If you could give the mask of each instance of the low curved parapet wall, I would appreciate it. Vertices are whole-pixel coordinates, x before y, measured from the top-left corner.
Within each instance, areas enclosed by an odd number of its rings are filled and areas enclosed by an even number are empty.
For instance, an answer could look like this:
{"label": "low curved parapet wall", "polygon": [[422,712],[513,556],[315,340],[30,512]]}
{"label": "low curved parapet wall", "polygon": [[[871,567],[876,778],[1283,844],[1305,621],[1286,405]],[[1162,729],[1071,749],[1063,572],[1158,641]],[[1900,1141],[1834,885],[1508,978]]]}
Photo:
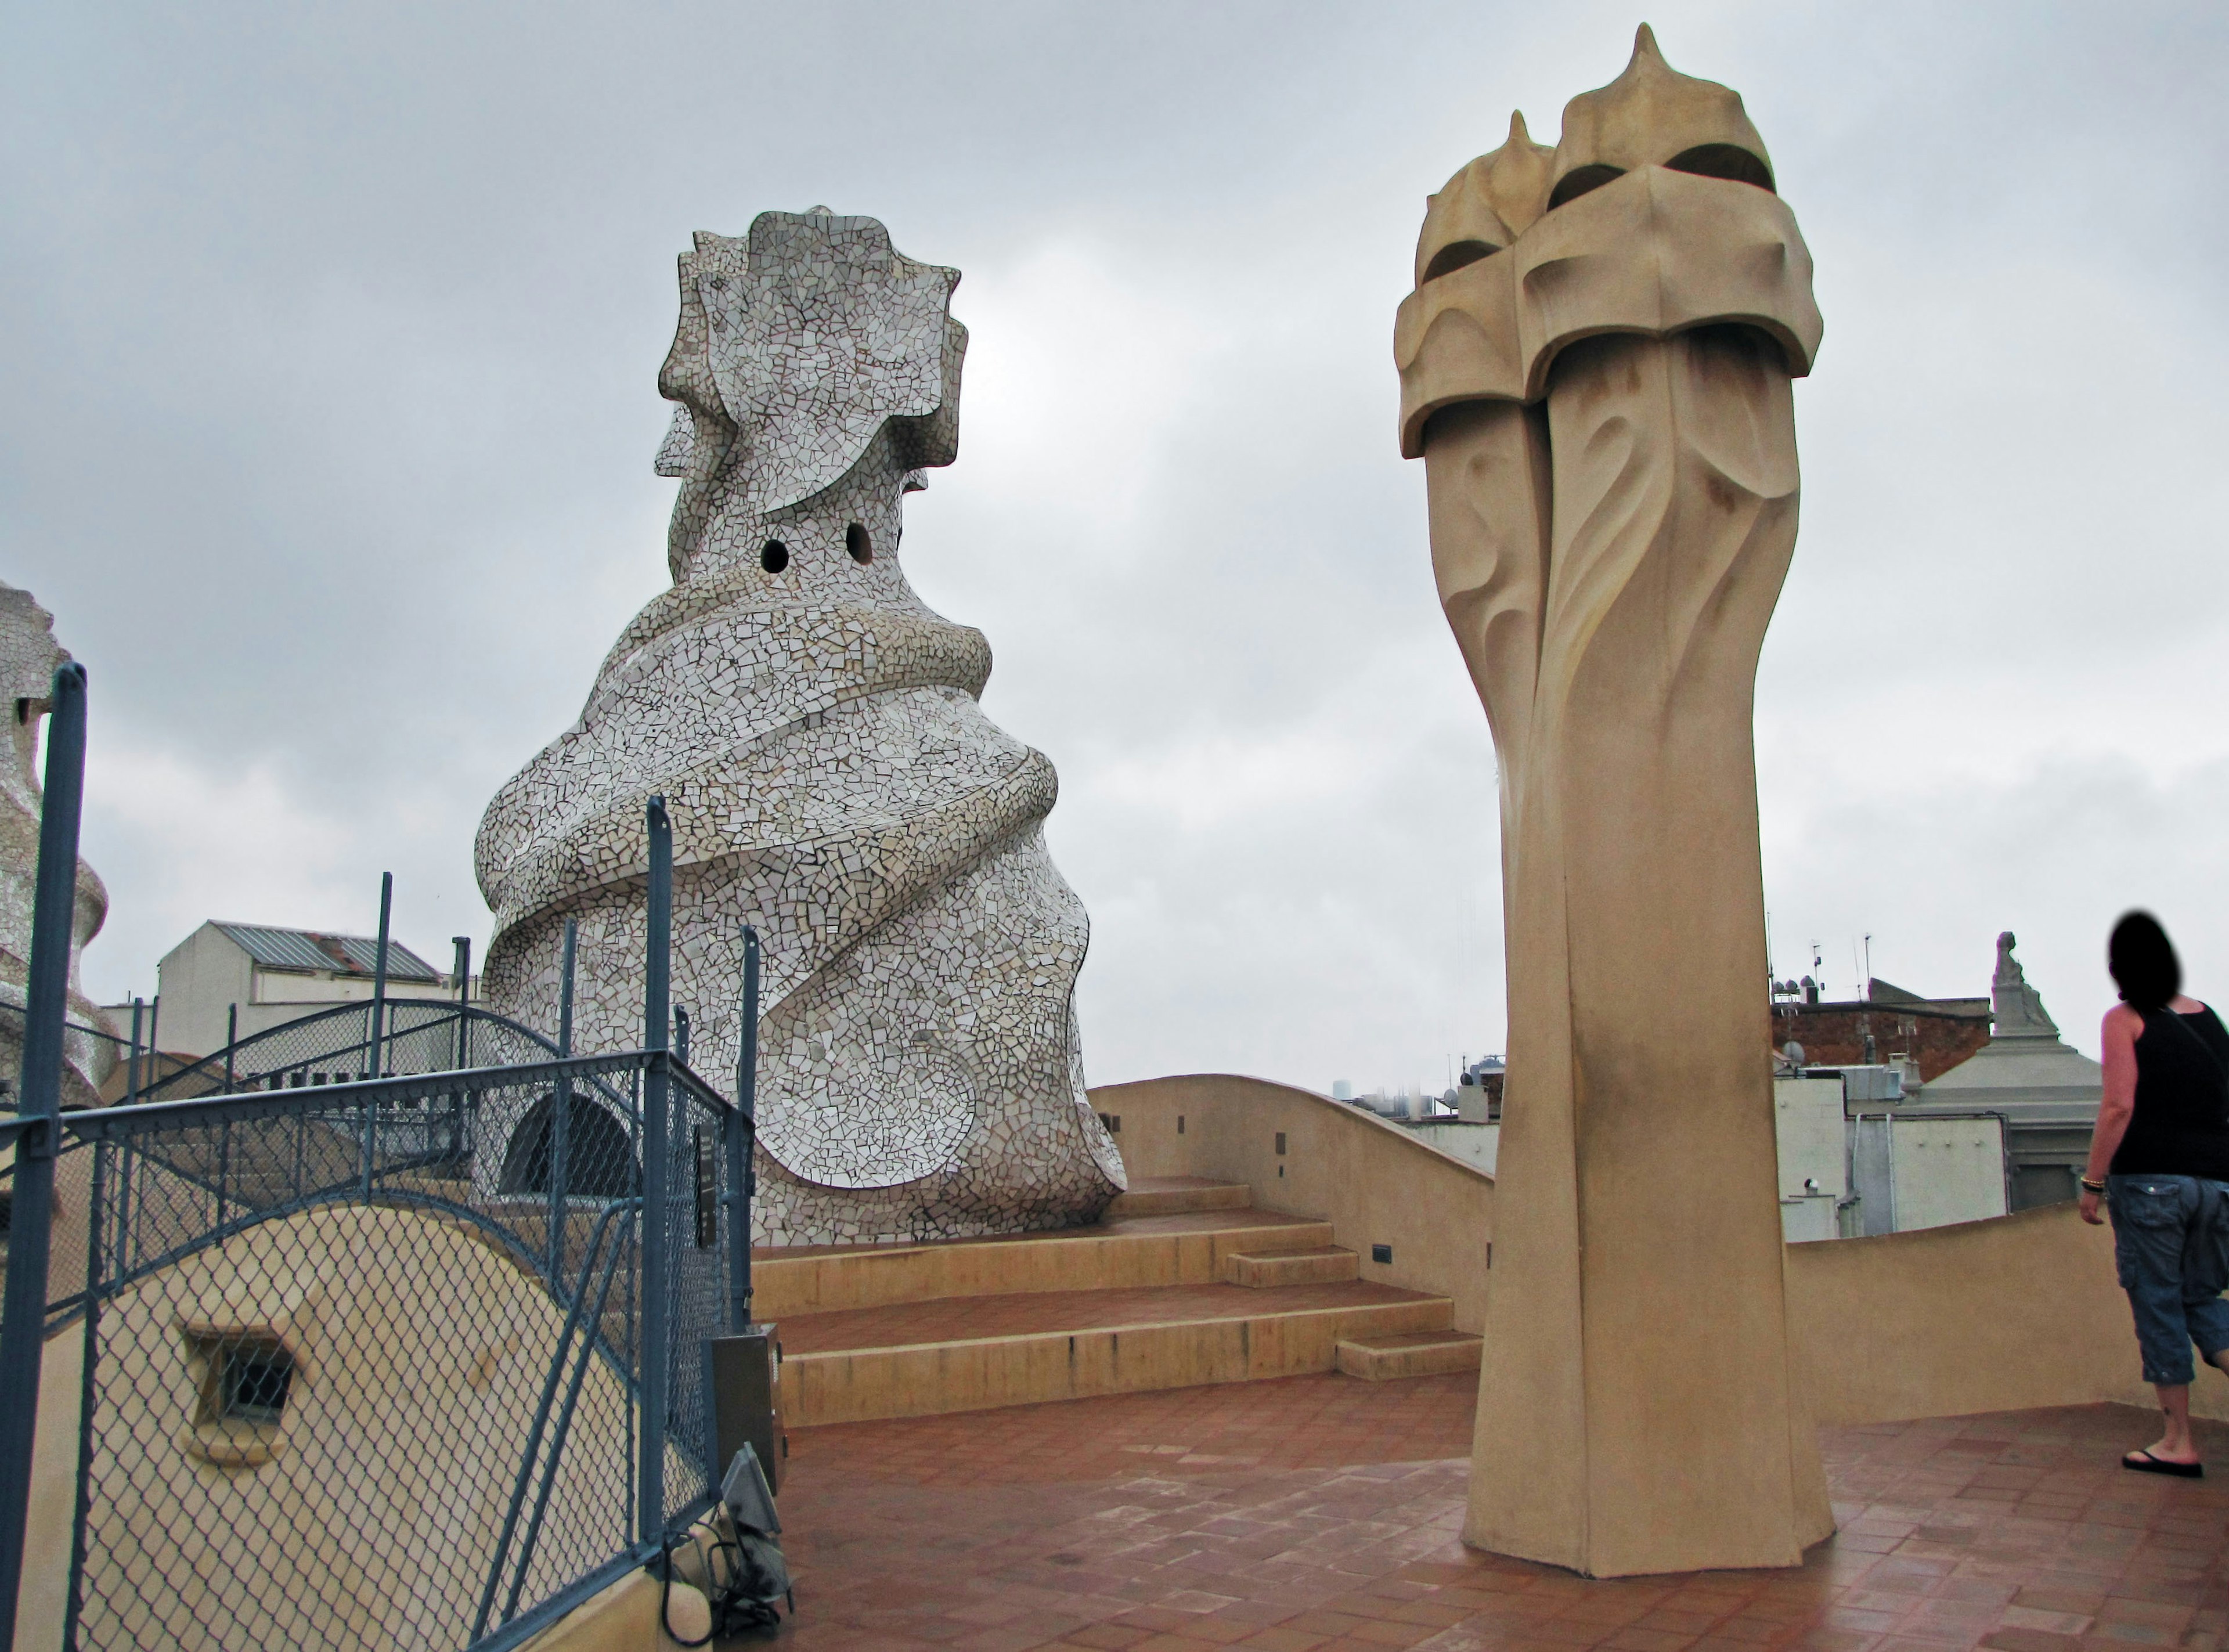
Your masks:
{"label": "low curved parapet wall", "polygon": [[[1089,1092],[1095,1111],[1121,1121],[1114,1140],[1133,1177],[1194,1176],[1250,1184],[1258,1208],[1329,1221],[1339,1243],[1359,1252],[1361,1278],[1451,1298],[1455,1327],[1476,1334],[1482,1329],[1493,1192],[1493,1176],[1357,1108],[1289,1085],[1233,1075],[1194,1075],[1105,1086]],[[1377,1245],[1391,1246],[1391,1263],[1372,1260]]]}
{"label": "low curved parapet wall", "polygon": [[[1991,1218],[1875,1237],[1821,1241],[1788,1246],[1787,1276],[1791,1328],[1811,1360],[1817,1420],[1827,1425],[2110,1401],[2153,1405],[2153,1390],[2142,1381],[2129,1309],[2117,1281],[2110,1229],[2084,1225],[2070,1202]],[[2193,1411],[2202,1416],[2229,1419],[2229,1384],[2207,1373],[2193,1388]]]}
{"label": "low curved parapet wall", "polygon": [[[1820,1241],[1786,1247],[1790,1329],[1810,1361],[1816,1420],[1834,1426],[2104,1401],[2149,1405],[2126,1301],[2116,1281],[2110,1230],[2084,1225],[2071,1203],[1988,1219],[1876,1237]],[[1449,1296],[1458,1328],[1482,1331],[1493,1210],[1494,1179],[1363,1110],[1292,1086],[1232,1075],[1193,1075],[1106,1086],[1090,1092],[1096,1110],[1121,1119],[1116,1141],[1134,1176],[1195,1176],[1249,1183],[1260,1207],[1332,1221],[1341,1243],[1361,1252],[1362,1277]],[[2194,1414],[2229,1420],[2229,1383],[2204,1372],[2192,1391]],[[1371,1261],[1372,1244],[1392,1244],[1391,1265]]]}

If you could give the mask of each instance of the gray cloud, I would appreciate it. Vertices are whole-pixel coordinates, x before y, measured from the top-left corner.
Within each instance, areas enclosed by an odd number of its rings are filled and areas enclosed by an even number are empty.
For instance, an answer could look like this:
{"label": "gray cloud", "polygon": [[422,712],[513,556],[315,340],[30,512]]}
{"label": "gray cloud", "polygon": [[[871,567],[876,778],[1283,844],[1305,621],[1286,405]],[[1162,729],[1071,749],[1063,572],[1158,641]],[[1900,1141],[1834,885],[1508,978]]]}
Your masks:
{"label": "gray cloud", "polygon": [[[485,799],[574,713],[613,634],[665,579],[656,370],[673,321],[672,259],[690,233],[817,201],[883,217],[906,252],[966,270],[955,307],[973,331],[960,462],[912,502],[904,556],[924,595],[993,641],[990,711],[1061,766],[1052,846],[1095,918],[1082,1010],[1094,1077],[1230,1067],[1315,1083],[1437,1078],[1449,1054],[1498,1046],[1502,1018],[1491,745],[1430,595],[1418,470],[1394,454],[1390,332],[1424,193],[1499,136],[1513,104],[1551,141],[1562,101],[1622,67],[1630,11],[1445,3],[1404,6],[18,8],[1,80],[0,575],[33,588],[94,675],[94,775],[87,846],[116,902],[86,973],[99,994],[151,987],[153,959],[203,916],[367,925],[382,867],[398,872],[400,932],[422,949],[485,927],[468,848]],[[1980,990],[1996,929],[2012,926],[2060,1019],[2094,1045],[2102,926],[2123,903],[2154,902],[2200,964],[2227,965],[2222,568],[2225,16],[2210,6],[1672,5],[1650,13],[1673,64],[1743,89],[1818,258],[1828,344],[1797,403],[1807,484],[1803,537],[1760,677],[1759,749],[1769,898],[1783,967],[1815,935],[1834,963],[1868,930],[1880,973],[1928,991]]]}

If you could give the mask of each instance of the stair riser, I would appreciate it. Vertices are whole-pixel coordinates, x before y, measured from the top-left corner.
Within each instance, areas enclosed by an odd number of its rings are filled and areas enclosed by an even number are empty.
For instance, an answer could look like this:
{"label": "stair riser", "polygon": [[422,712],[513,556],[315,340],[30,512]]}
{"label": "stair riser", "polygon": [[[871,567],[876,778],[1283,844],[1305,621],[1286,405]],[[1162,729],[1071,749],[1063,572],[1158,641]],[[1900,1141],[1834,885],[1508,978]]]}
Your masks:
{"label": "stair riser", "polygon": [[1346,1346],[1337,1350],[1336,1368],[1348,1375],[1371,1381],[1390,1380],[1481,1370],[1482,1343],[1474,1340],[1459,1344],[1391,1350],[1368,1349]]}
{"label": "stair riser", "polygon": [[1330,1256],[1242,1254],[1229,1257],[1224,1277],[1230,1283],[1256,1289],[1297,1285],[1353,1282],[1359,1277],[1358,1256],[1350,1251]]}
{"label": "stair riser", "polygon": [[1108,1206],[1102,1219],[1191,1213],[1212,1211],[1245,1209],[1252,1206],[1251,1187],[1242,1184],[1195,1188],[1141,1190],[1121,1194]]}
{"label": "stair riser", "polygon": [[1442,1298],[1417,1302],[1268,1315],[1261,1317],[1011,1337],[906,1347],[789,1355],[782,1368],[785,1409],[791,1427],[953,1412],[1090,1397],[1328,1372],[1336,1368],[1338,1344],[1350,1336],[1446,1329],[1452,1305]]}
{"label": "stair riser", "polygon": [[760,1260],[753,1269],[754,1317],[770,1321],[808,1313],[884,1306],[954,1296],[1223,1282],[1230,1257],[1238,1253],[1320,1248],[1332,1243],[1330,1224],[1301,1224],[1189,1233],[946,1245],[792,1259]]}

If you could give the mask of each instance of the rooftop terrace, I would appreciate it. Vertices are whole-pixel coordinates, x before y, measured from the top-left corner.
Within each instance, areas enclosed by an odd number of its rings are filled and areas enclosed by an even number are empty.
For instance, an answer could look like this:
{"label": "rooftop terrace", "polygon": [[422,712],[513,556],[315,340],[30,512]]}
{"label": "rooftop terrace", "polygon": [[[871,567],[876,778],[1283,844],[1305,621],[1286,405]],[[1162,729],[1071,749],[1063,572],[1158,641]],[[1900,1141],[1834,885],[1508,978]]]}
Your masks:
{"label": "rooftop terrace", "polygon": [[[1612,1648],[1625,1652],[1802,1647],[1821,1652],[2136,1652],[2143,1647],[2215,1652],[2229,1627],[2229,1483],[2162,1481],[2121,1471],[2117,1455],[2155,1434],[2156,1417],[2122,1405],[2093,1405],[1822,1430],[1840,1532],[1797,1570],[1601,1581],[1466,1550],[1459,1543],[1477,1378],[1462,1374],[1377,1384],[1327,1374],[796,1430],[782,1507],[801,1610],[783,1643],[856,1652],[1021,1652],[1035,1648],[1184,1652],[1233,1645],[1284,1652]],[[2200,1447],[2229,1466],[2229,1426],[2200,1423]]]}

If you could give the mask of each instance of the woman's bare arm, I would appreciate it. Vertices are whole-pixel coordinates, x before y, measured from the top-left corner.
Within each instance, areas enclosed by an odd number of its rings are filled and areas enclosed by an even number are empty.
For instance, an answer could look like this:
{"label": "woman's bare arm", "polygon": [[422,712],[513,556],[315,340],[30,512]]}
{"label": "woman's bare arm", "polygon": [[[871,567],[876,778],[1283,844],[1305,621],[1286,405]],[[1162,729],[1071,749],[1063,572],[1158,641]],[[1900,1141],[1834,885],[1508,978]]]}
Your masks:
{"label": "woman's bare arm", "polygon": [[[2084,1180],[2101,1184],[2126,1132],[2132,1115],[2137,1074],[2135,1045],[2142,1027],[2142,1017],[2125,1005],[2117,1005],[2105,1015],[2101,1030],[2104,1075],[2103,1098],[2095,1125]],[[2080,1196],[2081,1214],[2085,1221],[2099,1222],[2097,1192],[2084,1186]]]}

